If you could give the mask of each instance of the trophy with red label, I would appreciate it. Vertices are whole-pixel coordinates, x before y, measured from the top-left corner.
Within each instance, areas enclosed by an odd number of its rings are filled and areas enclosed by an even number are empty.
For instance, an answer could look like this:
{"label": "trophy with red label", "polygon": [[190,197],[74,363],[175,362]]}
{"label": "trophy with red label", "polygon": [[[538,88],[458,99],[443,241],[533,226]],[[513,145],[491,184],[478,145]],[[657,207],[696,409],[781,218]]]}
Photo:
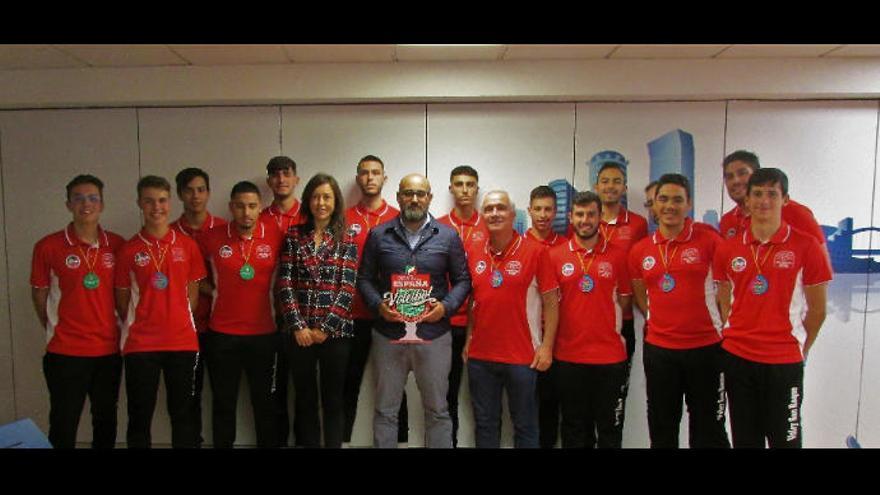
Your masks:
{"label": "trophy with red label", "polygon": [[391,341],[392,344],[424,344],[429,342],[417,336],[417,325],[428,312],[436,301],[431,295],[432,288],[429,274],[417,274],[414,266],[406,266],[404,274],[391,274],[391,291],[386,293],[383,298],[390,309],[395,310],[403,316],[405,325],[405,335],[400,339]]}

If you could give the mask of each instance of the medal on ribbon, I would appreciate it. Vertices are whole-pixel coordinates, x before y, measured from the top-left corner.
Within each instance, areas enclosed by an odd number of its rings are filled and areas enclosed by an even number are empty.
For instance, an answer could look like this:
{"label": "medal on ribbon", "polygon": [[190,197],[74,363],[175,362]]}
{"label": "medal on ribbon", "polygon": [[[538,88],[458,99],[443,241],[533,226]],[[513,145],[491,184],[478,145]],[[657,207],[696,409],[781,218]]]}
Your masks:
{"label": "medal on ribbon", "polygon": [[85,275],[83,279],[83,284],[86,289],[93,290],[99,287],[100,283],[100,279],[97,274],[91,271]]}
{"label": "medal on ribbon", "polygon": [[665,293],[669,293],[674,289],[676,284],[674,278],[668,273],[663,275],[660,281],[660,286],[661,290]]}
{"label": "medal on ribbon", "polygon": [[82,282],[84,287],[89,290],[93,290],[99,287],[100,283],[100,277],[95,273],[94,268],[97,263],[97,260],[100,253],[100,245],[99,243],[93,260],[90,261],[88,254],[93,247],[91,245],[88,250],[83,253],[82,246],[76,245],[80,253],[85,260],[86,266],[88,270],[87,274],[83,278]]}
{"label": "medal on ribbon", "polygon": [[152,275],[151,280],[151,284],[155,289],[160,290],[165,290],[168,286],[169,281],[167,276],[163,273],[158,271]]}
{"label": "medal on ribbon", "polygon": [[593,278],[589,275],[585,273],[579,282],[579,288],[582,292],[587,293],[591,292],[595,286]]}
{"label": "medal on ribbon", "polygon": [[769,289],[769,280],[762,274],[761,269],[764,264],[774,249],[772,245],[761,261],[758,261],[758,254],[752,244],[750,247],[756,267],[757,274],[751,284],[751,290],[754,295],[761,296],[767,293]]}
{"label": "medal on ribbon", "polygon": [[664,273],[659,283],[659,287],[664,293],[668,293],[675,289],[676,283],[674,277],[669,272],[670,260],[674,260],[675,254],[679,246],[678,245],[674,248],[671,256],[668,256],[669,252],[669,244],[667,244],[665,252],[661,249],[661,245],[658,245],[658,251],[664,267]]}

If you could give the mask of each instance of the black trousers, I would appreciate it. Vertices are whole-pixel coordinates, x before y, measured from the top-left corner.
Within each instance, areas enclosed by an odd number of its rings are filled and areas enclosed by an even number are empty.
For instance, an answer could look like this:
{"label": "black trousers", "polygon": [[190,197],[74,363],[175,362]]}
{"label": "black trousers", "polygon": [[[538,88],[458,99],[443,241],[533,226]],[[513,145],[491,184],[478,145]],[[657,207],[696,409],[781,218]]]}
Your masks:
{"label": "black trousers", "polygon": [[276,327],[280,330],[276,335],[276,343],[278,355],[276,375],[275,406],[276,430],[278,437],[278,444],[282,447],[287,447],[290,434],[290,420],[288,402],[288,391],[290,370],[287,344],[288,340],[292,338],[288,332],[281,331],[282,325],[282,320],[276,316]]}
{"label": "black trousers", "polygon": [[557,361],[555,373],[559,393],[562,412],[562,423],[561,432],[563,448],[620,448],[622,443],[622,430],[623,426],[620,408],[622,385],[626,377],[626,362],[597,365]]}
{"label": "black trousers", "polygon": [[453,448],[457,447],[457,435],[459,424],[458,410],[460,387],[464,364],[462,358],[462,354],[467,336],[466,327],[458,326],[451,326],[452,344],[452,353],[451,366],[449,376],[449,386],[447,396],[448,409],[452,422],[452,442]]}
{"label": "black trousers", "polygon": [[205,359],[211,378],[212,399],[213,443],[215,448],[233,448],[236,435],[236,418],[239,388],[242,371],[246,374],[249,389],[258,447],[265,448],[279,447],[276,416],[275,397],[277,355],[279,354],[277,335],[273,334],[249,336],[233,335],[208,331]]}
{"label": "black trousers", "polygon": [[720,368],[720,343],[698,348],[678,350],[665,348],[646,343],[643,347],[643,361],[646,379],[647,405],[649,431],[652,448],[678,448],[680,425],[682,414],[682,396],[687,406],[689,421],[689,444],[691,448],[730,448],[725,425],[725,402],[724,378]]}
{"label": "black trousers", "polygon": [[[354,319],[354,338],[352,339],[344,386],[344,413],[345,417],[343,441],[350,442],[357,411],[358,398],[367,361],[369,356],[372,339],[372,329],[375,319]],[[408,412],[405,392],[404,392],[398,414],[398,442],[408,442]]]}
{"label": "black trousers", "polygon": [[[204,384],[205,366],[205,359],[199,359],[195,371],[195,378],[194,415],[196,423],[196,430],[198,433],[198,442],[200,447],[204,443],[203,432],[202,400]],[[207,332],[199,332],[198,337],[200,353],[204,357],[204,352],[207,346]]]}
{"label": "black trousers", "polygon": [[803,363],[781,364],[765,364],[744,359],[722,349],[722,367],[729,404],[733,444],[734,448],[765,448],[765,442],[772,448],[802,448],[802,423],[801,408],[803,397]]}
{"label": "black trousers", "polygon": [[559,436],[560,413],[559,394],[555,375],[556,363],[554,362],[546,371],[538,373],[536,388],[538,405],[539,429],[539,437],[540,447],[546,449],[551,449],[555,447]]}
{"label": "black trousers", "polygon": [[49,439],[54,448],[74,448],[78,426],[87,395],[89,399],[93,433],[92,448],[115,448],[117,432],[117,408],[122,369],[122,358],[118,354],[96,357],[82,357],[61,355],[47,352],[43,359],[43,370],[50,396]]}
{"label": "black trousers", "polygon": [[160,375],[164,376],[166,390],[167,408],[171,423],[172,439],[172,448],[197,448],[199,437],[196,427],[197,423],[195,416],[195,375],[200,353],[191,351],[132,352],[124,357],[125,367],[125,377],[128,405],[127,443],[129,448],[151,448],[151,423],[156,404]]}
{"label": "black trousers", "polygon": [[[294,434],[296,447],[321,448],[321,427],[323,422],[324,448],[340,448],[343,440],[344,422],[343,394],[346,372],[351,346],[351,338],[328,338],[324,343],[303,347],[297,345],[292,335],[288,347],[295,392],[294,405]],[[319,419],[319,396],[318,375],[320,367],[320,402],[322,417]]]}

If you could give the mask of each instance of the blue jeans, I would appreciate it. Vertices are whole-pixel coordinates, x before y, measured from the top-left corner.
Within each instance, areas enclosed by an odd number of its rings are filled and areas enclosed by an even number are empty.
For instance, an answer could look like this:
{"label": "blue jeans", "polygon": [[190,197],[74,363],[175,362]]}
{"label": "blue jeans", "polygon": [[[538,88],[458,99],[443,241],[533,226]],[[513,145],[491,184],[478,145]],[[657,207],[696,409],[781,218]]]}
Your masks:
{"label": "blue jeans", "polygon": [[508,397],[508,407],[514,427],[514,448],[539,448],[538,410],[536,396],[537,371],[526,365],[517,365],[469,359],[467,363],[469,385],[476,426],[475,439],[477,448],[500,448],[500,441],[502,401],[502,391],[506,390]]}

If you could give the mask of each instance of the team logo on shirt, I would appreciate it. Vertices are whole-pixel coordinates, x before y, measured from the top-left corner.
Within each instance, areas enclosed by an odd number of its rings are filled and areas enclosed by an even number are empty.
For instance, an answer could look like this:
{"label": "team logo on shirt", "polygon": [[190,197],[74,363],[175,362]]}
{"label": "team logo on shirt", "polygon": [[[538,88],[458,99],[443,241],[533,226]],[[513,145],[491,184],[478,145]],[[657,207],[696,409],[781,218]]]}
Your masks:
{"label": "team logo on shirt", "polygon": [[521,262],[514,260],[508,262],[505,266],[505,271],[510,275],[516,275],[520,273],[522,267]]}
{"label": "team logo on shirt", "polygon": [[350,232],[351,230],[353,236],[356,236],[361,233],[362,229],[361,225],[357,223],[355,223],[350,225]]}
{"label": "team logo on shirt", "polygon": [[113,253],[106,253],[102,255],[102,262],[104,267],[107,268],[113,268],[115,264],[115,258]]}
{"label": "team logo on shirt", "polygon": [[600,277],[604,278],[609,279],[613,278],[613,266],[610,262],[604,261],[598,264],[597,270]]}
{"label": "team logo on shirt", "polygon": [[485,270],[487,266],[486,262],[482,260],[476,264],[475,269],[476,273],[478,274],[482,274]]}
{"label": "team logo on shirt", "polygon": [[726,237],[729,238],[733,237],[736,233],[736,228],[734,227],[730,227],[732,228],[729,228],[726,234]]}
{"label": "team logo on shirt", "polygon": [[656,259],[652,256],[648,256],[643,259],[642,264],[642,268],[646,271],[650,271],[656,264]]}
{"label": "team logo on shirt", "polygon": [[692,247],[684,250],[681,255],[681,261],[686,264],[694,264],[699,262],[700,258],[700,254],[698,248]]}
{"label": "team logo on shirt", "polygon": [[481,231],[476,231],[472,233],[470,237],[471,241],[478,242],[483,241],[485,238],[484,233]]}
{"label": "team logo on shirt", "polygon": [[65,260],[65,265],[71,269],[75,269],[79,267],[81,263],[81,261],[79,257],[71,253]]}
{"label": "team logo on shirt", "polygon": [[267,244],[261,244],[256,247],[256,257],[259,259],[267,259],[271,257],[272,251],[271,247]]}
{"label": "team logo on shirt", "polygon": [[223,245],[219,250],[219,256],[224,259],[227,258],[231,257],[233,255],[233,251],[231,247],[227,245]]}
{"label": "team logo on shirt", "polygon": [[142,252],[137,252],[134,257],[135,264],[140,267],[146,267],[150,262],[150,257],[148,253]]}
{"label": "team logo on shirt", "polygon": [[731,269],[735,272],[739,273],[745,270],[747,263],[746,259],[742,257],[735,257],[731,262]]}
{"label": "team logo on shirt", "polygon": [[565,263],[562,267],[561,271],[562,275],[567,277],[572,275],[574,273],[575,269],[573,263]]}
{"label": "team logo on shirt", "polygon": [[172,247],[171,251],[172,253],[172,262],[182,262],[186,260],[185,250],[181,247]]}
{"label": "team logo on shirt", "polygon": [[795,256],[794,252],[790,251],[779,251],[774,257],[774,267],[782,269],[789,269],[793,267],[795,263]]}

